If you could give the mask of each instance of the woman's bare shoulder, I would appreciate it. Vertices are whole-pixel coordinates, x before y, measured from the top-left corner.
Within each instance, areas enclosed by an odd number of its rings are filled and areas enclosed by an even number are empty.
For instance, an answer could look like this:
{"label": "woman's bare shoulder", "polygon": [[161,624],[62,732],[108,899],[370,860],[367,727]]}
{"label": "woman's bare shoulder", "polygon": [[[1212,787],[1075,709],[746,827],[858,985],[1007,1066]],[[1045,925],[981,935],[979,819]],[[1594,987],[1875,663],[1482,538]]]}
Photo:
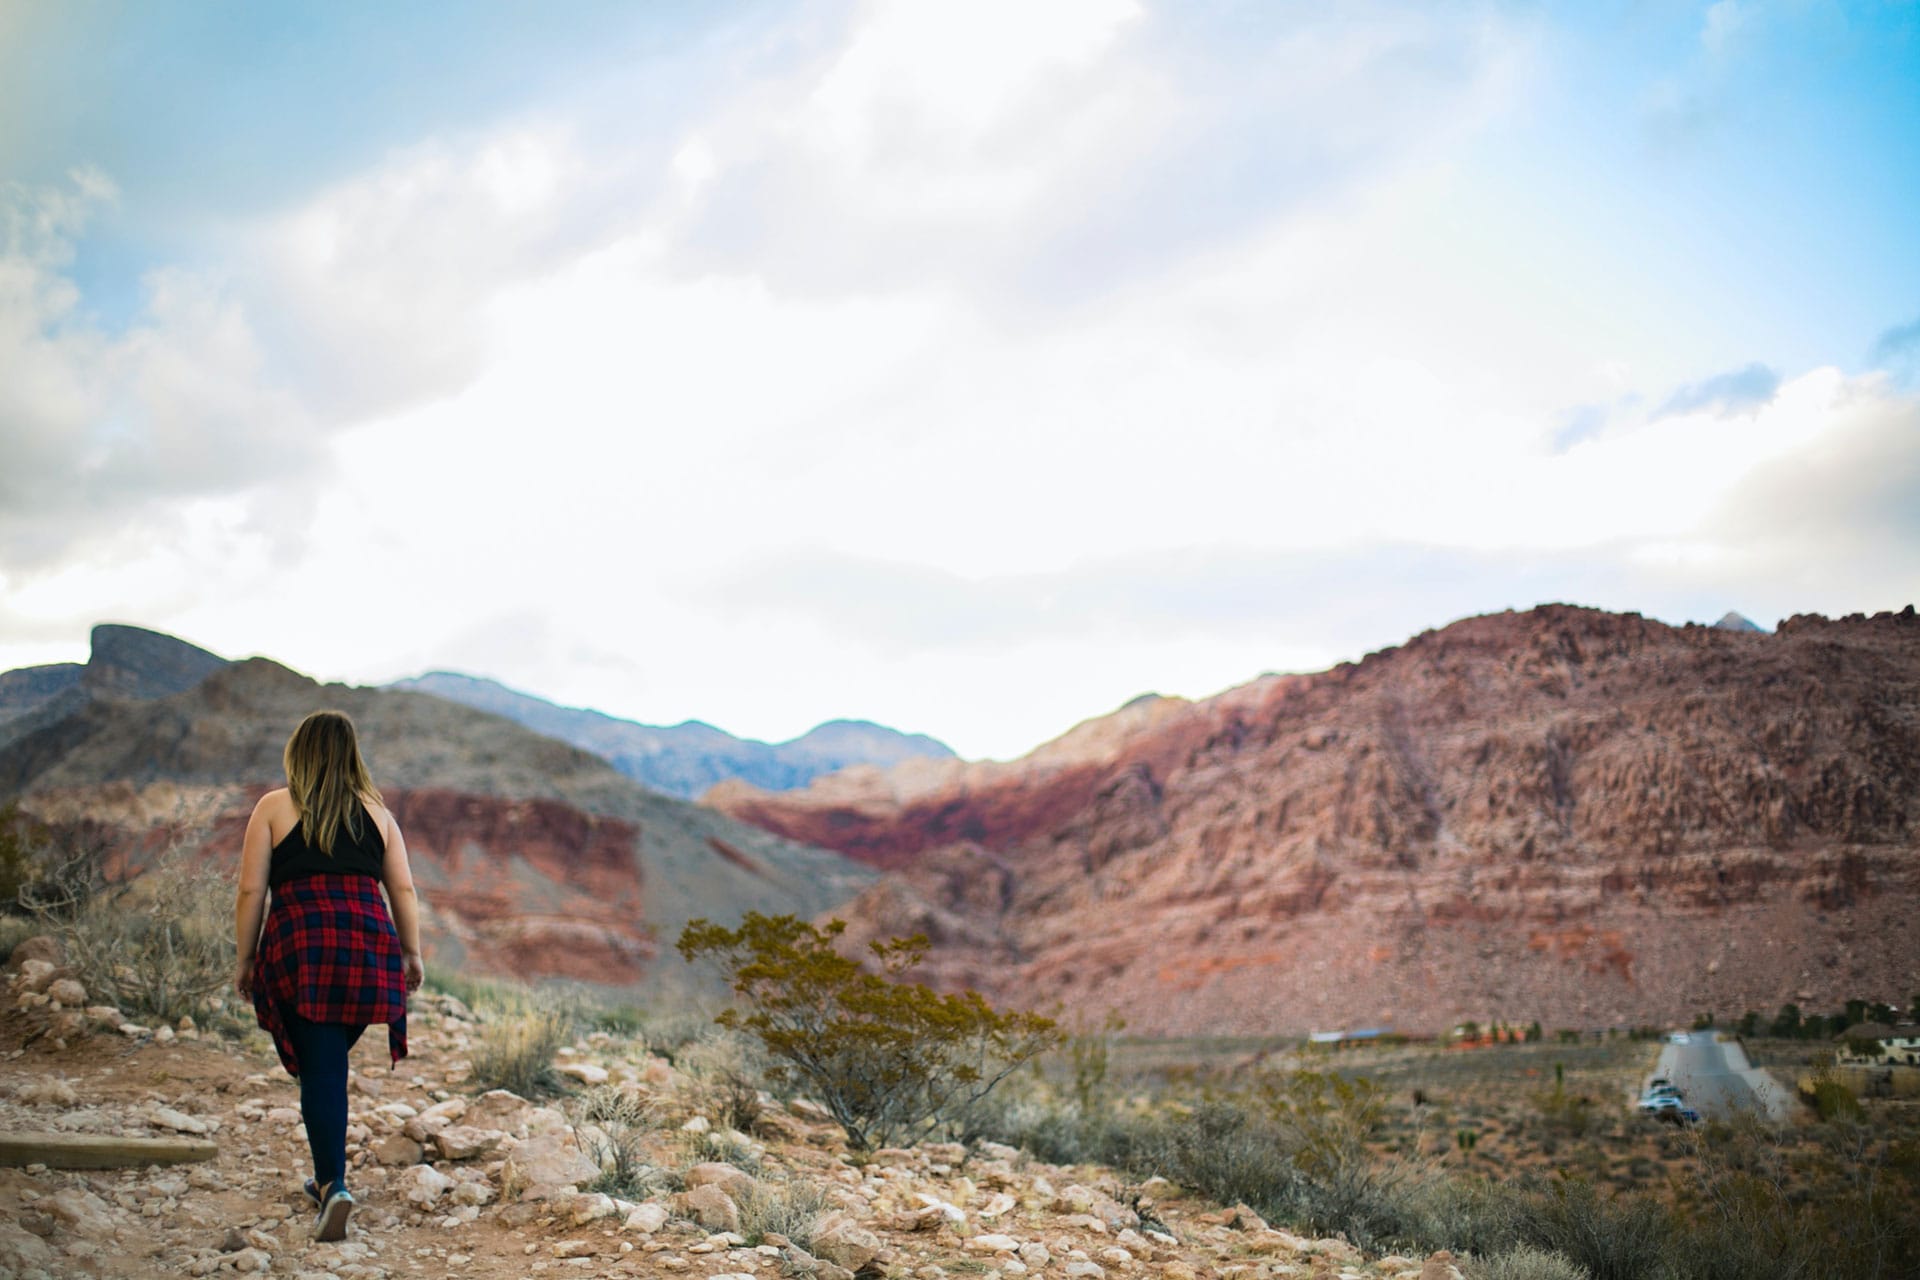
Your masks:
{"label": "woman's bare shoulder", "polygon": [[261,796],[255,807],[257,813],[269,814],[293,808],[293,804],[289,790],[286,786],[268,791]]}
{"label": "woman's bare shoulder", "polygon": [[397,828],[397,822],[389,809],[378,799],[363,797],[363,802],[382,833],[383,837],[389,836]]}

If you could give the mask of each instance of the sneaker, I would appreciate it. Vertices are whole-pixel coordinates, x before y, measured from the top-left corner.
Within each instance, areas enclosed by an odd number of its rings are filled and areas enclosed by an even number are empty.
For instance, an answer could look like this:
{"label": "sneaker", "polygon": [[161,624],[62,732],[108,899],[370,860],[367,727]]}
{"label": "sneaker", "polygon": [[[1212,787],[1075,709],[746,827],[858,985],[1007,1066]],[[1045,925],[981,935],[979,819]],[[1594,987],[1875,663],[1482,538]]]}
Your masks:
{"label": "sneaker", "polygon": [[310,1178],[305,1181],[302,1189],[305,1195],[317,1211],[322,1201],[320,1191],[314,1179]]}
{"label": "sneaker", "polygon": [[343,1187],[337,1187],[327,1197],[318,1214],[314,1230],[314,1240],[322,1242],[332,1242],[342,1240],[346,1233],[347,1222],[355,1203],[351,1194]]}

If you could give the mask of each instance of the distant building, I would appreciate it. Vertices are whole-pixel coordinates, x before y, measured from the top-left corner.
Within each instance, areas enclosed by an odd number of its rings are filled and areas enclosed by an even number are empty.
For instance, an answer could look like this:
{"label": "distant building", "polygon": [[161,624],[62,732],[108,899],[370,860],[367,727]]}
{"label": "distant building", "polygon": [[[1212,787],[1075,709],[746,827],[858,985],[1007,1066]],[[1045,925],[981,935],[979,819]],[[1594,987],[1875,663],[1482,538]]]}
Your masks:
{"label": "distant building", "polygon": [[1310,1044],[1337,1047],[1349,1047],[1378,1040],[1393,1033],[1390,1028],[1368,1028],[1352,1031],[1315,1031],[1309,1033],[1308,1040]]}
{"label": "distant building", "polygon": [[1880,1066],[1894,1065],[1920,1066],[1920,1024],[1903,1024],[1896,1026],[1874,1023],[1861,1023],[1847,1028],[1834,1037],[1840,1044],[1836,1062],[1845,1065]]}

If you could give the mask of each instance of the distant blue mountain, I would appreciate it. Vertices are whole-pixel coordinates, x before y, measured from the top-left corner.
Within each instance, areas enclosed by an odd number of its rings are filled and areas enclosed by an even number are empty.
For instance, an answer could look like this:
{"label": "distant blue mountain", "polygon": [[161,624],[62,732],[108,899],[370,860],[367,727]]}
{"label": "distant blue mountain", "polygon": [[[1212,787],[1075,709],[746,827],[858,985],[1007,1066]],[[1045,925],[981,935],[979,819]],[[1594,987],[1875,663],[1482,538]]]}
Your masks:
{"label": "distant blue mountain", "polygon": [[1766,629],[1759,626],[1736,611],[1730,611],[1712,625],[1716,628],[1724,630],[1765,633]]}
{"label": "distant blue mountain", "polygon": [[666,794],[693,800],[719,781],[737,777],[765,790],[788,790],[806,785],[813,778],[858,763],[885,767],[913,757],[950,758],[955,754],[948,746],[926,735],[906,734],[867,721],[831,720],[788,742],[772,744],[737,737],[697,720],[673,726],[648,726],[592,710],[564,707],[489,680],[452,672],[437,671],[391,684],[392,688],[425,693],[509,718],[535,731],[599,755],[627,776]]}

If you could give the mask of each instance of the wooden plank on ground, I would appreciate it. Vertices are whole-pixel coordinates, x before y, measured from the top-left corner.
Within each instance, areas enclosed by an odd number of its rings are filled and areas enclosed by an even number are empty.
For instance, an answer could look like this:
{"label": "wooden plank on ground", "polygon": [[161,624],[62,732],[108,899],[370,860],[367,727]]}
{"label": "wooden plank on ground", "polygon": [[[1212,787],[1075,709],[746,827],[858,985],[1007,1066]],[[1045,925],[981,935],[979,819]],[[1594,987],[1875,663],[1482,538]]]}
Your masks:
{"label": "wooden plank on ground", "polygon": [[17,1167],[38,1163],[59,1168],[109,1168],[148,1165],[163,1165],[204,1161],[216,1156],[216,1143],[203,1139],[179,1137],[124,1137],[87,1134],[0,1132],[0,1165]]}

